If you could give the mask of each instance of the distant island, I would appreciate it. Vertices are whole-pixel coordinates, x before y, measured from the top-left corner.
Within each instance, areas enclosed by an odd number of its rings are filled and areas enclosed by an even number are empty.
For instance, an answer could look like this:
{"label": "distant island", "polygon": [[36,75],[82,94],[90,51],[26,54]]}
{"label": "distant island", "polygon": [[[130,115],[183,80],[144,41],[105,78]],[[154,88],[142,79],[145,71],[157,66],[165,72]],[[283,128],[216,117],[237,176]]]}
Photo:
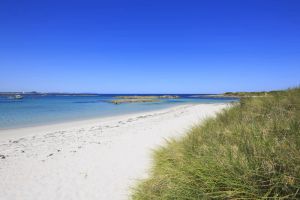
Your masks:
{"label": "distant island", "polygon": [[107,102],[115,104],[128,103],[138,103],[153,102],[157,102],[161,101],[158,99],[177,99],[181,97],[177,95],[166,95],[148,96],[136,95],[134,96],[115,96],[116,100],[111,100]]}

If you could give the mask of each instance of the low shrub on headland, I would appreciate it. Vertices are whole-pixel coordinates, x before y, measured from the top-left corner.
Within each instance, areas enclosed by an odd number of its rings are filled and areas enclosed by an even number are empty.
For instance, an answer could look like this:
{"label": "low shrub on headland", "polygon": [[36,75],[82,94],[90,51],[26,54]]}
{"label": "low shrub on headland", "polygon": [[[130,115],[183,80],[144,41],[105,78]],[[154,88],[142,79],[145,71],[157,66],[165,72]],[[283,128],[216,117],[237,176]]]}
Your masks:
{"label": "low shrub on headland", "polygon": [[227,92],[223,94],[223,96],[234,97],[261,97],[266,96],[279,94],[283,92],[284,91],[270,91],[268,92],[265,91],[261,92]]}
{"label": "low shrub on headland", "polygon": [[265,98],[242,98],[239,104],[226,109],[215,118],[210,119],[198,126],[193,127],[186,136],[178,140],[169,141],[167,145],[162,147],[154,152],[154,164],[151,169],[149,178],[140,182],[134,190],[132,196],[133,200],[162,199],[181,199],[185,200],[208,199],[300,199],[300,88],[268,94]]}

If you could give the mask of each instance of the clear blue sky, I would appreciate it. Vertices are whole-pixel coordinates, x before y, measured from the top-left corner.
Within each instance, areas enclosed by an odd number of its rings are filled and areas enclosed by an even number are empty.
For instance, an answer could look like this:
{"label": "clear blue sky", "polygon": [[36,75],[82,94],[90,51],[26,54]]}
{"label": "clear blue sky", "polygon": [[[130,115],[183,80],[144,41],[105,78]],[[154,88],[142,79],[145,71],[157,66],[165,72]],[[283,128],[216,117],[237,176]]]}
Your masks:
{"label": "clear blue sky", "polygon": [[175,0],[119,0],[94,0],[69,0],[0,0],[0,91],[22,91],[71,92],[128,93],[216,93],[228,91],[248,91],[282,89],[300,84],[300,0],[207,0],[203,1]]}

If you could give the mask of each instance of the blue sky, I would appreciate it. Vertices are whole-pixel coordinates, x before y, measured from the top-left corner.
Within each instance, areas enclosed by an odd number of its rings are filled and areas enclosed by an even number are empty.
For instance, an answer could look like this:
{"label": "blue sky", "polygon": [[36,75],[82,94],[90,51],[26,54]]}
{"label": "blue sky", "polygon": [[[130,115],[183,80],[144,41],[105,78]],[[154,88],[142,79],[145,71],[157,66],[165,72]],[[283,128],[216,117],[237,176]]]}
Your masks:
{"label": "blue sky", "polygon": [[1,0],[0,5],[0,91],[83,92],[116,93],[218,93],[228,91],[250,91],[282,89],[300,84],[300,0],[245,0],[241,1],[219,0],[192,1],[162,0],[143,1],[139,0],[108,0],[104,1],[78,0],[69,1],[63,0]]}

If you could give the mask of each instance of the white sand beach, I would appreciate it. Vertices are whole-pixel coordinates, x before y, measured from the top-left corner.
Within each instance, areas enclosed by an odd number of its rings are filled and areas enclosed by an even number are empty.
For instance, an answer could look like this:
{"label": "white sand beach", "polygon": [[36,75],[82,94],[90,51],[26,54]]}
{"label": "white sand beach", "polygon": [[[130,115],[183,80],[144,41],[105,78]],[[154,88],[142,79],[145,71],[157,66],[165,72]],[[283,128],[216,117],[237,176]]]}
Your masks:
{"label": "white sand beach", "polygon": [[44,126],[0,131],[0,200],[31,200],[35,199],[44,200],[76,199],[89,200],[119,200],[128,199],[131,187],[135,184],[136,180],[146,177],[151,163],[151,151],[158,145],[163,145],[166,138],[182,136],[192,126],[205,118],[210,117],[227,106],[226,104],[188,104],[162,110],[156,111],[89,120]]}

